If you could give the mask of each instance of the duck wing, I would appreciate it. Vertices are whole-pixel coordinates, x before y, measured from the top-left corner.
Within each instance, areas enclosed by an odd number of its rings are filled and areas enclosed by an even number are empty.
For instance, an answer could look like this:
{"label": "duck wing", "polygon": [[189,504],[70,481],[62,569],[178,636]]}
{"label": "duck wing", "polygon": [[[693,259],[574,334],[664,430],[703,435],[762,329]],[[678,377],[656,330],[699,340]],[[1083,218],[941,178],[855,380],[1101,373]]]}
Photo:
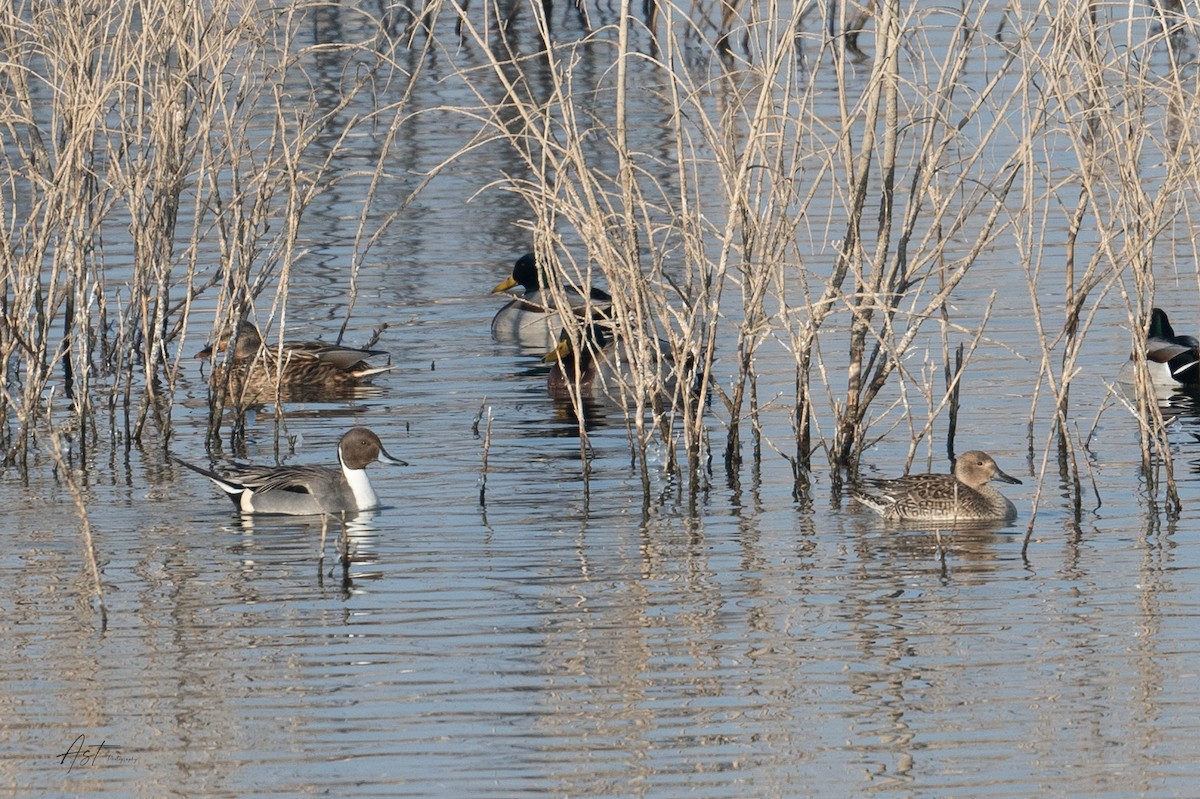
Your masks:
{"label": "duck wing", "polygon": [[1174,379],[1182,383],[1194,384],[1200,382],[1200,349],[1180,340],[1192,337],[1180,337],[1173,339],[1152,337],[1147,339],[1146,350],[1147,361],[1166,365]]}
{"label": "duck wing", "polygon": [[358,368],[366,358],[388,355],[386,351],[362,349],[316,341],[290,341],[284,343],[285,354],[290,358],[303,359],[313,359],[330,364],[341,370],[346,371]]}
{"label": "duck wing", "polygon": [[235,464],[223,479],[258,494],[273,491],[286,491],[296,493],[314,495],[321,487],[340,480],[341,472],[327,467],[303,465],[280,467],[257,466],[246,464]]}
{"label": "duck wing", "polygon": [[[602,289],[592,287],[586,297],[574,288],[566,286],[563,290],[570,309],[576,317],[583,319],[589,311],[601,319],[608,318],[611,312],[612,297]],[[513,303],[526,312],[551,314],[557,313],[558,305],[550,292],[544,289],[528,292],[520,298],[514,298]]]}
{"label": "duck wing", "polygon": [[899,504],[937,502],[969,493],[974,494],[974,490],[949,475],[935,474],[916,474],[895,478],[868,478],[861,482],[877,500],[883,498],[894,504]]}

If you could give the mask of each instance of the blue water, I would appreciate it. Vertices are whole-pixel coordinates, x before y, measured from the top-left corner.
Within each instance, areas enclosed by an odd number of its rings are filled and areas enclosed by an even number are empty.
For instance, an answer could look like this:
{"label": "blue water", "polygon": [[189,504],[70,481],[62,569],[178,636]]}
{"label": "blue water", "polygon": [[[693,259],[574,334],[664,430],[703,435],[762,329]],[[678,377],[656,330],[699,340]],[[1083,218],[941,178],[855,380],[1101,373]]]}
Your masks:
{"label": "blue water", "polygon": [[[492,144],[457,162],[404,203],[409,193],[475,132],[462,117],[434,110],[410,118],[382,160],[392,178],[370,204],[369,226],[397,215],[362,259],[346,343],[366,343],[378,326],[395,368],[360,397],[261,409],[248,419],[244,457],[257,462],[332,463],[338,436],[351,425],[369,425],[408,467],[372,466],[372,481],[385,506],[348,530],[354,561],[344,573],[329,547],[318,561],[319,520],[239,517],[211,483],[167,461],[165,452],[205,465],[208,410],[198,351],[213,326],[216,296],[200,297],[183,350],[168,446],[151,424],[140,447],[109,443],[109,430],[72,452],[101,567],[107,629],[92,595],[76,506],[45,451],[36,451],[27,474],[9,467],[0,483],[7,545],[0,550],[0,786],[14,795],[269,796],[906,797],[1191,796],[1200,748],[1198,513],[1198,416],[1190,405],[1168,430],[1183,508],[1175,521],[1140,472],[1135,419],[1108,394],[1131,340],[1119,291],[1101,298],[1070,400],[1084,491],[1080,517],[1059,472],[1045,386],[1027,276],[1011,238],[984,249],[954,299],[951,345],[970,340],[991,302],[991,318],[964,381],[958,449],[984,448],[1024,484],[1004,488],[1021,513],[1013,526],[960,532],[890,528],[834,491],[823,450],[815,454],[810,494],[796,497],[790,465],[794,364],[780,318],[757,357],[762,438],[743,426],[743,468],[727,477],[721,459],[726,422],[718,404],[708,418],[713,455],[696,488],[662,470],[666,453],[651,449],[648,496],[617,410],[592,423],[586,480],[576,424],[546,396],[544,365],[489,337],[489,320],[503,300],[488,293],[529,245],[527,208],[511,193],[483,189],[516,164]],[[383,138],[359,130],[334,170],[346,178],[307,210],[286,304],[289,331],[332,340],[346,317],[357,220]],[[911,416],[881,403],[863,466],[870,474],[900,475],[926,404],[910,379]],[[469,103],[444,53],[425,62],[406,111]],[[1188,265],[1159,273],[1159,300],[1193,328],[1194,274]],[[937,334],[921,337],[905,365],[941,385]],[[1048,254],[1040,297],[1045,318],[1060,326],[1062,282]],[[366,21],[345,8],[308,36],[365,37]],[[943,412],[913,468],[945,469]],[[824,337],[823,363],[840,368],[849,316],[841,313]],[[824,259],[843,225],[804,227],[805,253]],[[718,381],[736,370],[736,325],[719,340]],[[565,40],[582,36],[572,10],[560,9],[555,23]],[[1049,221],[1044,252],[1058,257],[1066,228]],[[1186,250],[1184,224],[1157,251]],[[816,437],[832,437],[832,417],[818,410]],[[634,114],[654,119],[657,101],[635,99]],[[825,383],[835,400],[845,375],[831,370]],[[528,46],[533,33],[522,15],[513,34]],[[718,72],[695,49],[689,65]],[[395,103],[404,85],[398,78],[382,100]],[[226,439],[215,463],[235,453]],[[265,321],[272,291],[256,307]],[[466,45],[460,63],[479,59]]]}

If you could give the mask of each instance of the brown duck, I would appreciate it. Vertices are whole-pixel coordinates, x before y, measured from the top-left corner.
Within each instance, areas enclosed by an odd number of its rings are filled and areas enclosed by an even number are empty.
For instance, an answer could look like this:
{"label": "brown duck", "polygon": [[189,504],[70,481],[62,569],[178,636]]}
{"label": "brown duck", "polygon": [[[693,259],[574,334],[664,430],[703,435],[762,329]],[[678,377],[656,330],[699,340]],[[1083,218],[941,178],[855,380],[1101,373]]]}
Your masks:
{"label": "brown duck", "polygon": [[988,483],[994,479],[1013,484],[1021,484],[1020,480],[1003,472],[990,455],[980,451],[969,451],[961,454],[956,460],[953,474],[919,474],[890,479],[870,479],[852,487],[851,494],[855,500],[879,513],[886,519],[898,521],[951,523],[955,522],[1012,521],[1016,516],[1016,509],[1012,502]]}
{"label": "brown duck", "polygon": [[281,354],[279,345],[265,345],[257,327],[249,321],[241,321],[231,337],[224,337],[197,354],[197,358],[208,359],[232,346],[232,351],[226,363],[213,365],[211,383],[221,385],[227,376],[233,396],[245,399],[258,399],[274,396],[276,391],[315,390],[366,385],[375,375],[391,370],[391,365],[371,366],[366,359],[387,355],[385,351],[355,348],[318,341],[284,341]]}

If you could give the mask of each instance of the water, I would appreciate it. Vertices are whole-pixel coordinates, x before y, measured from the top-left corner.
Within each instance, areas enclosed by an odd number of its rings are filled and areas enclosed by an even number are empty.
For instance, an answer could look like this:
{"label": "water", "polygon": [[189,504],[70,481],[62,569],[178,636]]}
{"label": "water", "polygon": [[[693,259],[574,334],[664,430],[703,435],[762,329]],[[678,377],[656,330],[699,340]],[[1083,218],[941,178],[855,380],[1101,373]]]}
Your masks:
{"label": "water", "polygon": [[[728,481],[717,466],[694,499],[680,482],[655,471],[647,501],[618,414],[592,427],[593,474],[584,484],[575,425],[547,398],[541,366],[489,337],[489,319],[502,302],[487,293],[528,246],[520,202],[496,192],[463,203],[498,173],[487,149],[427,186],[365,258],[347,343],[364,343],[378,324],[396,368],[360,398],[289,405],[281,426],[268,410],[250,418],[246,444],[250,460],[333,463],[336,440],[349,425],[369,425],[410,468],[373,466],[372,479],[386,506],[348,531],[356,557],[348,572],[316,558],[321,523],[302,519],[239,519],[209,482],[164,460],[157,447],[90,451],[81,487],[101,560],[109,627],[100,632],[73,499],[40,455],[24,480],[10,469],[0,487],[8,545],[1,550],[0,784],[14,795],[344,796],[831,797],[1191,796],[1200,748],[1197,518],[1196,415],[1190,406],[1172,430],[1184,514],[1171,523],[1139,475],[1134,419],[1114,406],[1099,416],[1080,525],[1050,463],[1026,552],[1023,547],[1045,446],[1042,416],[1029,458],[1025,434],[1039,368],[1025,280],[1004,246],[986,251],[955,299],[963,321],[1001,287],[987,335],[966,382],[960,444],[986,449],[1025,485],[1004,488],[1021,512],[1016,526],[951,534],[895,529],[832,493],[826,469],[815,470],[811,503],[796,500],[787,463],[790,357],[768,345],[760,357],[761,395],[775,403],[764,415],[763,455]],[[333,338],[343,319],[359,183],[347,181],[306,216],[306,255],[295,264],[287,318],[307,335]],[[1071,396],[1081,436],[1089,434],[1129,341],[1115,297],[1090,335],[1082,363],[1097,379],[1080,381]],[[173,416],[172,454],[205,464],[206,392],[198,363],[186,358]],[[423,175],[470,135],[433,113],[405,128],[396,174]],[[868,470],[898,475],[909,445],[903,424],[866,453]],[[447,84],[430,79],[413,101],[430,109],[456,100]],[[1160,290],[1183,320],[1193,292]],[[485,423],[474,430],[481,407],[493,415],[484,475]],[[378,142],[363,139],[359,167],[372,162]],[[377,219],[397,208],[399,194],[372,207]]]}

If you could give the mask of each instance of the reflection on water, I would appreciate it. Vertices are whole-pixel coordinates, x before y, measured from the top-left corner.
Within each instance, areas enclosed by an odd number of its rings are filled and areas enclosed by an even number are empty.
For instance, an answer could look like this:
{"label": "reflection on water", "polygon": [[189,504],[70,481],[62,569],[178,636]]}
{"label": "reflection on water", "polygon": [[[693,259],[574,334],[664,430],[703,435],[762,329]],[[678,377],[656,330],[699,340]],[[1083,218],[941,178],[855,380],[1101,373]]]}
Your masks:
{"label": "reflection on water", "polygon": [[[1009,493],[1021,514],[1013,526],[950,530],[890,526],[833,494],[826,471],[813,472],[811,497],[794,497],[793,361],[758,355],[764,429],[754,431],[744,470],[706,469],[697,488],[665,473],[666,453],[652,453],[648,487],[629,453],[624,413],[599,402],[583,407],[590,467],[585,482],[575,409],[547,396],[547,367],[490,337],[494,285],[528,247],[527,211],[515,195],[475,196],[515,161],[487,144],[410,200],[380,197],[370,213],[397,218],[357,272],[356,325],[390,324],[378,346],[391,352],[395,369],[351,393],[321,391],[246,409],[237,447],[208,439],[206,384],[198,363],[186,360],[173,411],[173,437],[129,449],[105,431],[73,448],[100,567],[110,626],[99,633],[74,499],[46,460],[2,473],[4,547],[0,552],[0,773],[13,795],[352,796],[792,797],[801,796],[1187,796],[1194,793],[1200,564],[1194,508],[1200,492],[1200,416],[1194,397],[1168,397],[1170,444],[1192,469],[1179,476],[1183,516],[1166,520],[1145,490],[1134,421],[1117,410],[1099,415],[1088,475],[1105,501],[1076,515],[1066,492],[1041,499],[1027,551],[1022,551],[1036,480]],[[174,467],[165,454],[272,462],[328,463],[343,430],[367,424],[408,467],[370,472],[384,508],[346,523],[352,562],[343,570],[329,547],[319,563],[321,520],[241,516],[209,482]],[[415,184],[440,166],[470,135],[434,112],[414,114],[394,152],[382,153],[383,137],[363,137],[341,180],[305,218],[308,253],[294,263],[287,318],[309,338],[335,339],[347,309],[347,271],[356,251],[345,208],[360,204],[376,161]],[[971,374],[962,416],[971,444],[1038,474],[1023,428],[1038,366],[995,346],[993,367]],[[984,252],[959,301],[976,304],[1003,285],[992,330],[1020,353],[1028,297],[1005,252]],[[455,92],[439,59],[411,100],[425,110],[479,101]],[[1090,374],[1112,375],[1128,331],[1097,329],[1082,365]],[[354,14],[322,6],[312,34],[320,40],[372,40]],[[645,123],[648,151],[667,150],[660,107],[635,95],[630,119]],[[897,428],[876,445],[872,462],[901,463],[910,435]],[[317,78],[333,87],[345,77],[345,62],[316,47]],[[1077,408],[1100,408],[1107,397],[1098,379],[1072,390]],[[549,95],[553,74],[537,59],[528,64],[531,90]],[[63,759],[79,736],[102,754],[86,762]],[[537,32],[517,26],[514,42],[534,42]],[[490,411],[487,441],[476,417]]]}
{"label": "reflection on water", "polygon": [[348,543],[352,561],[357,563],[374,558],[378,545],[379,528],[377,523],[381,510],[359,512],[344,518],[331,518],[326,522],[320,518],[238,513],[238,527],[247,536],[230,552],[252,558],[260,545],[278,543],[271,540],[276,535],[289,535],[288,543],[299,545],[306,542],[308,547],[305,559],[314,560],[328,553],[323,553],[319,543],[323,533],[331,544],[340,539]]}

